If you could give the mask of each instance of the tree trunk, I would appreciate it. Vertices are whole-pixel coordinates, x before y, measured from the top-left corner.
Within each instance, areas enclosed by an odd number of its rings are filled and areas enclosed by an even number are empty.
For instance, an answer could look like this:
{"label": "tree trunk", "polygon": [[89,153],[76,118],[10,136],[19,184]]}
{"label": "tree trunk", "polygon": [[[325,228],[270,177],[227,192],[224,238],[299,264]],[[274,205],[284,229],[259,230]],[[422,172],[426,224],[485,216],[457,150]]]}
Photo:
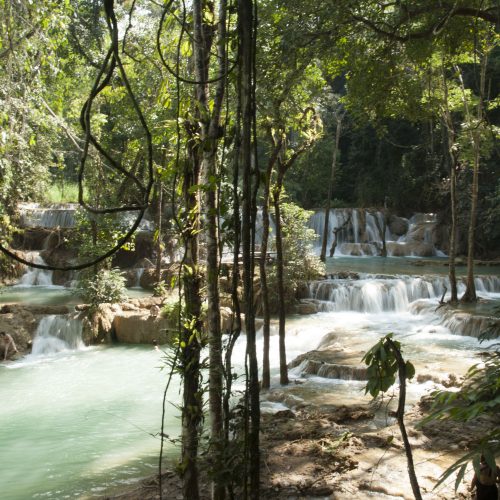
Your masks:
{"label": "tree trunk", "polygon": [[273,201],[275,212],[276,238],[276,247],[277,257],[276,261],[277,271],[277,284],[278,304],[279,326],[279,346],[280,368],[280,384],[285,385],[289,384],[288,374],[288,370],[286,358],[285,335],[285,318],[286,314],[285,303],[284,276],[284,262],[280,202],[280,197],[282,189],[283,175],[281,162],[279,160],[278,165],[278,177],[277,184],[274,189],[273,197]]}
{"label": "tree trunk", "polygon": [[269,208],[270,174],[265,182],[262,211],[263,226],[260,259],[260,280],[262,304],[263,324],[263,357],[262,380],[262,388],[266,389],[270,387],[270,363],[269,359],[270,341],[270,314],[269,297],[267,281],[267,272],[266,268],[268,239],[269,235]]}
{"label": "tree trunk", "polygon": [[466,290],[460,301],[465,302],[474,302],[477,300],[476,291],[474,280],[474,243],[477,218],[478,191],[479,177],[481,138],[481,129],[483,118],[483,105],[485,90],[487,58],[485,53],[481,59],[479,94],[479,100],[477,106],[477,123],[473,125],[473,119],[468,104],[461,72],[458,70],[464,105],[467,120],[470,130],[470,138],[473,148],[474,155],[473,162],[473,178],[471,192],[471,200],[470,219],[468,233],[467,277],[466,282]]}
{"label": "tree trunk", "polygon": [[329,218],[331,206],[331,202],[333,191],[333,186],[335,175],[337,155],[338,155],[342,124],[343,114],[339,115],[336,113],[337,124],[335,138],[332,160],[331,170],[328,191],[327,202],[325,208],[325,219],[324,224],[322,244],[320,256],[320,261],[325,262],[326,258],[327,241],[329,233],[328,229],[329,227]]}
{"label": "tree trunk", "polygon": [[398,407],[396,413],[396,417],[403,441],[407,460],[408,471],[410,482],[414,496],[416,500],[422,500],[422,498],[418,481],[415,471],[412,452],[404,422],[404,411],[406,396],[406,365],[400,351],[391,339],[387,340],[393,351],[398,363],[399,385],[399,394]]}
{"label": "tree trunk", "polygon": [[282,144],[281,137],[274,147],[273,152],[267,166],[263,197],[262,213],[263,225],[260,258],[260,278],[262,302],[263,324],[263,358],[262,381],[262,388],[266,389],[270,387],[270,364],[269,360],[270,338],[270,317],[269,294],[267,280],[267,270],[266,265],[269,234],[269,212],[270,190],[272,171],[281,148]]}
{"label": "tree trunk", "polygon": [[206,267],[207,295],[208,308],[207,316],[209,351],[209,408],[211,428],[210,445],[213,473],[212,498],[219,500],[224,498],[224,487],[220,473],[223,469],[222,457],[223,451],[223,417],[222,410],[223,388],[223,371],[219,289],[218,285],[219,269],[218,209],[217,198],[218,173],[216,160],[221,111],[225,88],[226,57],[225,53],[226,33],[226,0],[220,0],[219,8],[217,55],[218,79],[212,111],[211,113],[208,104],[208,67],[213,37],[213,28],[203,22],[203,10],[210,10],[213,17],[213,5],[203,0],[194,0],[193,5],[194,35],[194,51],[197,104],[202,111],[200,122],[200,140],[202,145],[201,182],[205,186],[204,194],[203,230],[205,238],[207,256]]}
{"label": "tree trunk", "polygon": [[163,205],[163,183],[160,179],[157,183],[158,192],[157,195],[157,203],[156,226],[157,233],[156,246],[156,266],[155,275],[156,283],[160,283],[161,279],[161,264],[163,247],[162,236],[162,227]]}
{"label": "tree trunk", "polygon": [[199,184],[199,161],[194,139],[190,139],[190,161],[186,161],[184,169],[183,190],[186,217],[183,234],[185,249],[185,254],[182,274],[185,302],[181,334],[180,362],[184,370],[183,377],[182,439],[182,464],[183,496],[187,499],[199,500],[198,470],[197,460],[198,456],[199,434],[203,411],[202,406],[200,382],[200,352],[199,333],[201,329],[200,313],[201,315],[200,277],[198,259],[199,195],[191,188]]}
{"label": "tree trunk", "polygon": [[456,242],[457,220],[456,178],[456,172],[458,164],[458,155],[455,144],[456,137],[454,125],[449,107],[448,98],[448,87],[444,67],[442,67],[442,76],[444,93],[443,120],[447,133],[447,149],[450,166],[450,196],[451,222],[449,242],[449,277],[451,293],[450,304],[456,304],[458,300],[455,259],[456,259]]}
{"label": "tree trunk", "polygon": [[245,327],[247,339],[247,352],[249,368],[250,423],[248,440],[249,458],[249,488],[250,498],[254,500],[259,499],[260,477],[260,456],[259,447],[260,413],[258,370],[256,351],[256,341],[253,283],[253,278],[252,205],[252,178],[251,174],[252,136],[252,127],[254,103],[253,94],[254,12],[253,0],[240,0],[237,4],[238,18],[240,87],[239,95],[242,117],[240,160],[242,176],[242,241],[243,263],[243,288],[245,307]]}

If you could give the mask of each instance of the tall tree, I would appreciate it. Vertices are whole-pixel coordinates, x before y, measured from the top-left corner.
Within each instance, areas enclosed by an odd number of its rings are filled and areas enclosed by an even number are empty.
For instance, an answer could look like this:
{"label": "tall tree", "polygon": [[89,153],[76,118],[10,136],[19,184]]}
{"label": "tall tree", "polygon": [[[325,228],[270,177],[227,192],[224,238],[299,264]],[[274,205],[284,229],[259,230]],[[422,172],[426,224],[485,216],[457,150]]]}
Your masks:
{"label": "tall tree", "polygon": [[260,421],[259,378],[256,348],[256,338],[253,279],[254,275],[254,243],[253,238],[255,226],[254,211],[254,201],[252,185],[252,143],[255,106],[255,67],[254,60],[255,54],[256,32],[255,3],[251,0],[239,0],[237,5],[239,46],[238,55],[238,98],[241,115],[241,135],[238,147],[240,169],[242,178],[242,228],[241,232],[243,260],[243,295],[245,307],[245,330],[247,338],[247,355],[249,374],[248,382],[250,423],[248,440],[249,458],[249,495],[251,499],[257,500],[260,495],[260,454],[259,443]]}

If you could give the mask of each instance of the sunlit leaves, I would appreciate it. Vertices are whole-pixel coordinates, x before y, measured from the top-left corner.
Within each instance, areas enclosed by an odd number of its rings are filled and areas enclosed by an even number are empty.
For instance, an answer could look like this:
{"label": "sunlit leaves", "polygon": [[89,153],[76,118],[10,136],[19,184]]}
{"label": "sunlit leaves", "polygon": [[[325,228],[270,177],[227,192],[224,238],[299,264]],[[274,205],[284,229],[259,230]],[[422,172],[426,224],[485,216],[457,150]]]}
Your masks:
{"label": "sunlit leaves", "polygon": [[[394,335],[391,333],[379,340],[365,355],[362,360],[368,365],[367,372],[368,381],[365,387],[365,393],[369,393],[373,398],[377,397],[380,392],[385,392],[391,388],[395,382],[399,367],[398,360],[394,350],[401,351],[401,343],[392,339]],[[405,377],[409,379],[413,378],[415,374],[415,368],[411,362],[406,361],[405,366]]]}

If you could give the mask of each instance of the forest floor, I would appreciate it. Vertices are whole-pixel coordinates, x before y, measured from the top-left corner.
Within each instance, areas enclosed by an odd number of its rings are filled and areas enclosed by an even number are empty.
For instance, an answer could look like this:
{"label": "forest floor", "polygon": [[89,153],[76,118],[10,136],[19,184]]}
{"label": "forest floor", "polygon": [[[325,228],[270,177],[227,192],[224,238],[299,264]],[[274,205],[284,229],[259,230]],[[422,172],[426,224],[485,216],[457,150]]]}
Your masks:
{"label": "forest floor", "polygon": [[[262,415],[261,451],[261,499],[350,499],[354,500],[373,499],[414,499],[408,477],[406,458],[397,425],[390,418],[387,426],[377,428],[374,424],[374,413],[369,405],[346,407],[308,405],[295,411],[287,410]],[[472,476],[472,469],[468,471],[458,491],[454,490],[455,476],[451,477],[442,485],[434,489],[440,475],[492,426],[499,425],[484,417],[470,424],[436,422],[419,429],[414,426],[423,416],[428,399],[424,398],[405,416],[414,455],[414,460],[423,498],[441,500],[473,498],[469,488]],[[151,477],[141,481],[135,486],[118,494],[101,498],[116,500],[158,499],[158,477]],[[180,479],[172,470],[162,477],[164,500],[182,500]],[[208,480],[201,478],[202,499],[210,498]]]}

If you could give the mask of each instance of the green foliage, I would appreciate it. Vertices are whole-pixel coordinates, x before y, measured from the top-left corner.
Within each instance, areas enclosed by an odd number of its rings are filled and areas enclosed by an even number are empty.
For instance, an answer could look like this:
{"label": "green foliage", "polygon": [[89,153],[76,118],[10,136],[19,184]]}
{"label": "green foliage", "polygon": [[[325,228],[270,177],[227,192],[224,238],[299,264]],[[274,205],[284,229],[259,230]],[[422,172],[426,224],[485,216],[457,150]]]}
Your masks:
{"label": "green foliage", "polygon": [[[313,243],[316,239],[316,235],[313,229],[308,228],[307,224],[312,212],[305,210],[293,203],[281,203],[284,264],[284,288],[287,303],[292,303],[295,296],[295,292],[300,285],[307,283],[324,275],[325,271],[324,263],[313,253]],[[277,281],[276,267],[272,266],[268,271],[269,290],[275,289]],[[271,309],[277,308],[277,294],[270,294]],[[271,239],[271,247],[273,242]]]}
{"label": "green foliage", "polygon": [[[116,245],[119,240],[127,231],[129,226],[120,214],[108,214],[96,216],[83,210],[77,210],[75,217],[75,227],[74,236],[71,241],[81,259],[91,259],[102,255],[111,248]],[[133,240],[123,247],[132,250]]]}
{"label": "green foliage", "polygon": [[104,270],[104,269],[99,271],[96,275],[82,280],[79,284],[79,293],[86,302],[90,304],[93,309],[102,303],[117,303],[122,302],[127,299],[125,284],[126,280],[119,269]]}
{"label": "green foliage", "polygon": [[44,194],[44,202],[51,204],[54,203],[74,203],[78,202],[78,185],[72,181],[68,183],[61,183],[56,185],[52,184]]}
{"label": "green foliage", "polygon": [[163,305],[161,310],[162,312],[162,316],[166,318],[171,322],[176,324],[179,320],[179,315],[181,311],[182,305],[178,300],[172,301],[167,302]]}
{"label": "green foliage", "polygon": [[313,252],[313,244],[317,236],[313,230],[307,226],[309,220],[312,215],[312,212],[305,210],[293,203],[282,203],[281,207],[285,277],[285,281],[289,287],[297,288],[299,284],[317,279],[325,272],[324,265]]}
{"label": "green foliage", "polygon": [[[398,361],[395,353],[395,349],[401,352],[401,343],[397,341],[393,340],[393,334],[391,333],[381,339],[366,353],[362,360],[368,366],[367,373],[368,381],[365,387],[365,393],[369,392],[372,397],[377,397],[380,392],[386,392],[395,383],[398,372]],[[411,379],[415,374],[415,369],[412,363],[407,360],[405,364],[406,378]]]}
{"label": "green foliage", "polygon": [[[461,422],[472,422],[480,417],[500,415],[500,352],[496,351],[487,354],[483,363],[474,365],[469,369],[461,386],[458,391],[438,391],[433,393],[434,400],[431,413],[419,425],[423,426],[434,420],[451,420]],[[462,480],[468,465],[472,460],[475,471],[479,470],[480,455],[484,455],[492,470],[496,469],[494,456],[500,456],[500,428],[496,426],[482,438],[472,450],[463,456],[444,472],[436,486],[437,487],[453,474],[457,473],[455,488],[457,488]]]}

